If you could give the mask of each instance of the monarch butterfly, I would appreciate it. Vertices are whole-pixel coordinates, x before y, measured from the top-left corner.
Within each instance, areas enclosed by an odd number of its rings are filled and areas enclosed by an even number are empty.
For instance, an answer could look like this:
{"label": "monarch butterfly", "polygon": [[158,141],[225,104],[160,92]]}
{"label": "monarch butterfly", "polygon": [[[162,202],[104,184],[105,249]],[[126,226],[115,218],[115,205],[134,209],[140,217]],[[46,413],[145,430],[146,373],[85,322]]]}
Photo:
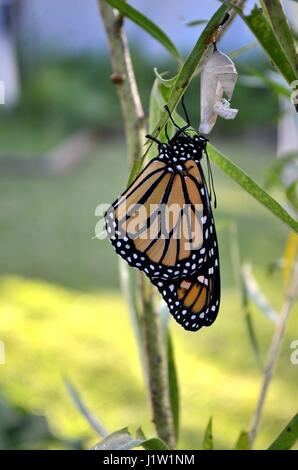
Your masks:
{"label": "monarch butterfly", "polygon": [[116,252],[126,260],[130,265],[143,271],[159,289],[175,319],[187,329],[194,331],[201,327],[210,325],[215,319],[219,308],[220,284],[218,250],[211,205],[211,185],[215,196],[209,159],[207,158],[209,177],[209,192],[200,161],[206,151],[207,138],[196,133],[192,135],[187,131],[190,126],[186,111],[188,125],[182,128],[176,126],[168,109],[170,118],[178,129],[173,138],[166,143],[162,143],[149,136],[158,143],[158,156],[152,160],[148,164],[126,191],[110,206],[105,215],[107,233]]}

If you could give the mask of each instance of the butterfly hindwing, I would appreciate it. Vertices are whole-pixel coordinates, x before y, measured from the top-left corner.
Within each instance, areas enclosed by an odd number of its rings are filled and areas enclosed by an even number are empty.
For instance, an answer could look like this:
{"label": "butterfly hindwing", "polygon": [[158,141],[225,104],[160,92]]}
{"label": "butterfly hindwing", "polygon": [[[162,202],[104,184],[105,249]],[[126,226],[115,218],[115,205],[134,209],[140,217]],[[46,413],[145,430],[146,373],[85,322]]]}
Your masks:
{"label": "butterfly hindwing", "polygon": [[201,177],[205,194],[205,212],[206,222],[204,226],[205,230],[205,241],[204,246],[201,250],[204,261],[197,266],[197,271],[191,275],[175,280],[167,281],[160,279],[151,281],[158,288],[168,306],[170,312],[177,322],[183,326],[186,330],[196,331],[204,326],[210,326],[215,320],[219,311],[220,301],[220,278],[219,255],[217,238],[215,226],[208,190],[201,165],[198,162],[198,167]]}
{"label": "butterfly hindwing", "polygon": [[158,288],[168,306],[170,312],[177,322],[183,326],[186,330],[195,331],[204,326],[210,326],[215,320],[219,311],[220,301],[220,278],[218,248],[214,224],[209,227],[210,233],[207,251],[205,255],[205,260],[203,265],[197,272],[190,276],[175,280],[168,281],[155,279],[151,282]]}

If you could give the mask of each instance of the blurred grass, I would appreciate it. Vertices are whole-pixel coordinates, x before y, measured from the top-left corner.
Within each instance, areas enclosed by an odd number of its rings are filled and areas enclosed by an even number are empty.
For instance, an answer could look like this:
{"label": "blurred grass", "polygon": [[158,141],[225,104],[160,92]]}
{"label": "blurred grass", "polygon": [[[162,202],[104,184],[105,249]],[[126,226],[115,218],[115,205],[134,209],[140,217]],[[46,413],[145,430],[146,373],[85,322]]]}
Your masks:
{"label": "blurred grass", "polygon": [[[93,239],[96,221],[95,208],[100,203],[113,201],[126,184],[128,175],[124,146],[121,138],[100,144],[87,161],[64,176],[48,179],[7,177],[0,179],[0,221],[1,235],[0,256],[0,340],[5,342],[6,364],[0,367],[0,384],[13,401],[37,412],[46,412],[55,431],[66,436],[86,436],[93,444],[97,439],[74,407],[63,386],[62,377],[67,376],[72,380],[89,406],[110,430],[129,425],[136,427],[142,424],[147,434],[152,432],[137,350],[126,308],[118,290],[117,260],[109,243]],[[268,265],[280,257],[288,234],[287,228],[247,195],[234,183],[215,169],[214,174],[219,205],[215,213],[219,234],[223,289],[221,313],[213,327],[194,334],[186,333],[171,320],[182,398],[182,430],[180,447],[197,449],[209,418],[213,414],[215,447],[231,447],[242,428],[247,428],[260,383],[260,375],[255,364],[246,332],[231,261],[228,222],[237,222],[242,260],[253,261],[255,275],[276,308],[280,305],[282,294],[281,274],[269,275]],[[0,132],[1,152],[10,151],[38,154],[60,141],[63,136],[85,125],[121,127],[114,90],[108,80],[107,63],[101,70],[96,63],[91,71],[88,65],[80,71],[70,64],[70,72],[55,66],[40,69],[36,76],[37,83],[27,83],[22,102],[12,113],[0,115]],[[269,395],[258,445],[261,449],[269,444],[297,409],[297,368],[290,363],[290,343],[296,336],[298,321],[293,311],[276,377]],[[243,137],[223,140],[219,131],[212,141],[260,183],[274,158],[274,148]],[[253,312],[263,355],[272,332],[272,325],[257,312]],[[78,98],[78,102],[70,104],[74,96]],[[80,72],[86,78],[77,79]],[[248,119],[242,130],[250,124]]]}

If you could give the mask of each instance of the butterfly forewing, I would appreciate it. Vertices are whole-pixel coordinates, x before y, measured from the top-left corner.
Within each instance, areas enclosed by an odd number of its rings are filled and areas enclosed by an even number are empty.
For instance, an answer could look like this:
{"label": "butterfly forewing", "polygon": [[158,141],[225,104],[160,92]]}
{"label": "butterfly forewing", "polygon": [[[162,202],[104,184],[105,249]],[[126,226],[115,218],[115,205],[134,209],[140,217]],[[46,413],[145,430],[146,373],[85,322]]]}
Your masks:
{"label": "butterfly forewing", "polygon": [[190,138],[181,137],[172,143],[160,145],[160,155],[150,162],[130,186],[106,212],[106,226],[108,235],[117,253],[125,259],[130,265],[143,271],[151,278],[174,279],[193,274],[203,262],[203,257],[201,251],[205,251],[206,231],[204,226],[206,219],[207,196],[200,166],[203,146],[201,141]]}

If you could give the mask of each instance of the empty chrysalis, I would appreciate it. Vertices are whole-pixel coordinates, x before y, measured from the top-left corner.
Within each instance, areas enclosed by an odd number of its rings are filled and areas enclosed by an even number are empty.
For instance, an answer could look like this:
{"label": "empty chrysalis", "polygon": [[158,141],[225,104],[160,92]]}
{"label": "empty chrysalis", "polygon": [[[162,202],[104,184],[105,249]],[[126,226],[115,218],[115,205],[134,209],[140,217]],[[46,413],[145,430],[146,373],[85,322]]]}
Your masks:
{"label": "empty chrysalis", "polygon": [[[201,123],[198,131],[203,134],[209,134],[215,125],[218,115],[225,119],[234,119],[237,114],[238,110],[231,108],[229,100],[232,98],[233,92],[238,78],[238,74],[234,62],[225,54],[217,50],[216,45],[212,54],[207,60],[203,68],[201,75]],[[225,93],[228,99],[223,98]]]}

